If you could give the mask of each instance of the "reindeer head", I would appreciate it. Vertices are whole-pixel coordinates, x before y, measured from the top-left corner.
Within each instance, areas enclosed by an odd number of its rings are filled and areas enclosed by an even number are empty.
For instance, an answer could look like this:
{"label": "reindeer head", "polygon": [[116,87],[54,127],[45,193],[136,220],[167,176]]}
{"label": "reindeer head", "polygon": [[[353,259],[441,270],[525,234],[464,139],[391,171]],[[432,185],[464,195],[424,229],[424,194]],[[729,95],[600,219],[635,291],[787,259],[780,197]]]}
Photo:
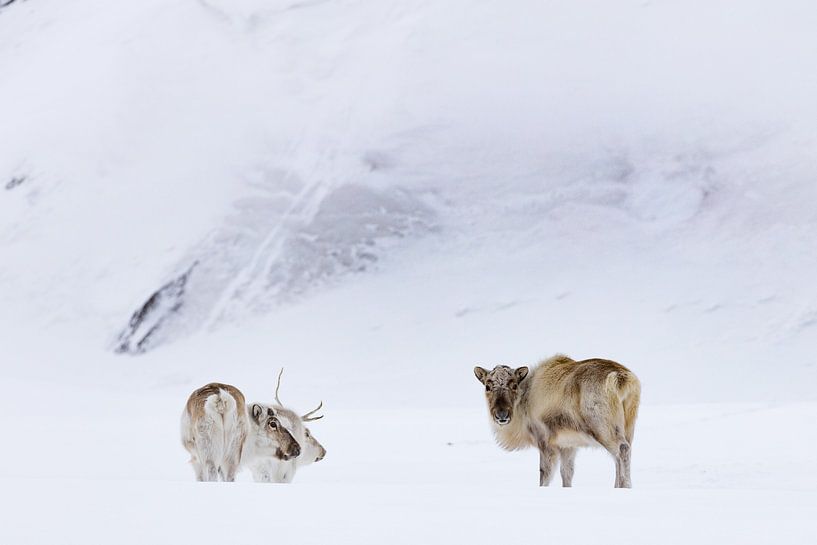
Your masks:
{"label": "reindeer head", "polygon": [[[326,455],[326,450],[312,435],[309,429],[304,426],[306,449],[303,457],[304,463],[309,463],[321,461]],[[323,418],[323,415],[317,416],[313,416],[322,406],[322,401],[316,409],[305,414],[300,417],[302,422],[309,422]]]}
{"label": "reindeer head", "polygon": [[284,408],[279,396],[279,392],[283,368],[279,371],[275,394],[275,399],[278,406],[279,414],[285,419],[288,429],[296,435],[303,446],[302,454],[298,460],[299,465],[306,465],[315,462],[321,461],[326,455],[326,450],[312,435],[309,429],[303,423],[314,421],[323,418],[324,415],[314,416],[322,407],[322,400],[315,409],[303,415],[299,416],[294,411]]}
{"label": "reindeer head", "polygon": [[305,445],[304,452],[302,457],[305,464],[322,461],[326,455],[326,450],[312,435],[308,428],[304,428],[305,432]]}
{"label": "reindeer head", "polygon": [[270,444],[276,447],[275,456],[280,459],[287,460],[299,456],[301,452],[301,447],[287,428],[281,423],[275,410],[271,407],[256,403],[251,406],[251,414],[253,423],[263,435],[265,435]]}
{"label": "reindeer head", "polygon": [[326,456],[326,451],[322,445],[313,437],[310,431],[303,423],[311,420],[308,417],[304,418],[293,411],[284,407],[276,406],[275,409],[282,424],[298,441],[302,447],[300,456],[298,456],[297,461],[298,466],[307,465],[321,460]]}
{"label": "reindeer head", "polygon": [[513,417],[513,410],[519,394],[519,386],[528,374],[528,367],[513,369],[504,365],[499,365],[490,371],[478,366],[473,369],[477,378],[485,387],[485,393],[490,415],[496,424],[500,426],[508,425]]}

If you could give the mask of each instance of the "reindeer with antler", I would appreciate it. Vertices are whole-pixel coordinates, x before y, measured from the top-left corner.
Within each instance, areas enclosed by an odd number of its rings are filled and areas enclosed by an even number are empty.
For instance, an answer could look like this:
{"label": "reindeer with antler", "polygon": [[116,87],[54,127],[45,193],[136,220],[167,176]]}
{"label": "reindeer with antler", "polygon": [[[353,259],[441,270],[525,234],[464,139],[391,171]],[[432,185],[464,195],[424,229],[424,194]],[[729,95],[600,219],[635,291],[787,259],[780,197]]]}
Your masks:
{"label": "reindeer with antler", "polygon": [[284,406],[279,397],[279,392],[283,370],[282,368],[279,373],[275,393],[275,404],[273,408],[281,423],[302,446],[300,456],[288,459],[272,457],[257,460],[249,466],[255,481],[260,482],[291,483],[298,468],[322,460],[326,454],[326,450],[311,433],[304,423],[321,419],[324,415],[314,416],[322,407],[322,402],[313,410],[300,416],[294,411]]}
{"label": "reindeer with antler", "polygon": [[301,454],[302,448],[280,419],[276,410],[255,402],[247,408],[243,393],[234,386],[220,383],[210,383],[194,391],[189,397],[181,416],[181,430],[182,444],[190,454],[197,481],[234,481],[240,466],[253,467],[256,463],[270,459],[293,460]]}

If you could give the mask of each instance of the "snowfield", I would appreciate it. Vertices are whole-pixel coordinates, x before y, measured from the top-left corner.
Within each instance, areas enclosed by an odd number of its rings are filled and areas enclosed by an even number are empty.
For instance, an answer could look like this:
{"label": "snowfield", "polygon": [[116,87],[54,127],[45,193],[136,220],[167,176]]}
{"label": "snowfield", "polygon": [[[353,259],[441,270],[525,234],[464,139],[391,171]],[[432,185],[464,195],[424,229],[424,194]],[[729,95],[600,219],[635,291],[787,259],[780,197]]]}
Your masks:
{"label": "snowfield", "polygon": [[[256,485],[225,487],[178,482],[162,483],[131,481],[116,482],[64,480],[45,486],[42,480],[26,484],[11,515],[16,517],[7,538],[16,543],[73,542],[64,536],[81,536],[80,543],[211,543],[247,539],[264,538],[301,543],[401,543],[465,541],[474,542],[517,542],[536,537],[563,543],[590,543],[605,535],[613,542],[682,544],[738,541],[742,543],[808,543],[814,540],[813,522],[804,522],[813,516],[813,495],[800,492],[719,490],[635,491],[621,498],[610,490],[544,489],[506,485],[487,493],[485,486],[464,484],[455,489],[441,485],[303,485],[286,489]],[[37,512],[55,512],[46,526],[38,519]]]}
{"label": "snowfield", "polygon": [[[0,458],[0,544],[213,543],[280,540],[295,543],[494,543],[536,539],[564,543],[816,543],[817,539],[817,355],[817,138],[816,5],[804,0],[689,3],[666,0],[554,2],[324,0],[19,0],[0,8]],[[579,451],[573,489],[539,488],[537,452],[504,453],[493,442],[473,365],[529,365],[554,353],[616,359],[640,376],[644,395],[633,450],[633,490],[613,490],[614,465],[601,450]],[[179,439],[179,415],[190,391],[213,380],[237,385],[250,401],[272,401],[278,368],[285,367],[281,399],[303,412],[323,400],[325,418],[309,426],[328,452],[325,460],[300,470],[292,485],[256,485],[244,472],[236,484],[196,483]]]}
{"label": "snowfield", "polygon": [[[817,440],[817,404],[730,404],[645,406],[634,447],[634,489],[612,490],[613,465],[604,452],[593,450],[579,452],[574,488],[538,488],[538,456],[535,452],[503,453],[492,442],[485,419],[476,410],[327,410],[328,417],[310,428],[329,449],[326,460],[300,470],[293,485],[254,484],[246,473],[234,484],[194,482],[173,419],[187,390],[181,386],[137,393],[50,390],[48,384],[11,384],[47,394],[48,403],[3,400],[3,428],[10,437],[27,437],[33,449],[10,449],[4,452],[2,529],[3,543],[222,543],[227,540],[281,539],[302,543],[350,542],[395,543],[522,540],[535,536],[576,544],[600,541],[644,543],[812,543],[815,538],[814,514],[816,473],[812,446]],[[111,426],[120,421],[125,431]]]}

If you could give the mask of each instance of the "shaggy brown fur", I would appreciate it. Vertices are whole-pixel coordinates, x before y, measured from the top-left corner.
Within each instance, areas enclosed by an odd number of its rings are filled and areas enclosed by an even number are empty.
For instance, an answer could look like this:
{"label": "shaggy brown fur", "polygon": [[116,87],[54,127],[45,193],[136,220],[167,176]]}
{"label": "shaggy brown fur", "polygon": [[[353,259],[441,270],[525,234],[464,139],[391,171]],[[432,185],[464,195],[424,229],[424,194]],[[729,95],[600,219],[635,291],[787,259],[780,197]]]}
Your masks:
{"label": "shaggy brown fur", "polygon": [[557,355],[542,362],[530,372],[526,366],[515,369],[501,365],[489,372],[481,367],[474,368],[475,376],[486,386],[486,396],[494,434],[499,445],[508,450],[516,450],[534,446],[540,450],[540,486],[549,484],[557,459],[561,459],[561,473],[564,486],[571,486],[576,448],[600,445],[610,452],[616,463],[616,487],[631,487],[630,468],[631,450],[640,397],[640,382],[634,374],[622,365],[611,360],[595,359],[576,361],[564,355]]}

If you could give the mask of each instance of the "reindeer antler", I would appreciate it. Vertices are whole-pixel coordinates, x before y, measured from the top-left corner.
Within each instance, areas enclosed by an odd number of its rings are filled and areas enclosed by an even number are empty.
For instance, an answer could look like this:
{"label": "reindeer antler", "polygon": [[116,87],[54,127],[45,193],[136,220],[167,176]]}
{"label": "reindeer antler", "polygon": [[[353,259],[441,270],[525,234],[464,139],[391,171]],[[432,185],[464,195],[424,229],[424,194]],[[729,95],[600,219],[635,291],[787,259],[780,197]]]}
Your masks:
{"label": "reindeer antler", "polygon": [[316,417],[312,417],[312,415],[319,411],[322,406],[322,400],[317,408],[301,416],[302,421],[307,422],[316,420],[320,419],[324,417],[324,414]]}
{"label": "reindeer antler", "polygon": [[279,389],[280,387],[282,374],[284,370],[283,366],[279,372],[277,382],[275,393],[275,398],[276,402],[279,406],[283,406],[283,405],[279,398]]}
{"label": "reindeer antler", "polygon": [[[316,417],[312,416],[322,408],[322,400],[317,408],[301,416],[302,421],[307,422],[317,420],[323,418],[324,414]],[[279,391],[281,382],[281,378],[284,370],[282,366],[279,372],[277,382],[275,393],[275,400],[278,405],[283,407],[283,403],[279,400]]]}

